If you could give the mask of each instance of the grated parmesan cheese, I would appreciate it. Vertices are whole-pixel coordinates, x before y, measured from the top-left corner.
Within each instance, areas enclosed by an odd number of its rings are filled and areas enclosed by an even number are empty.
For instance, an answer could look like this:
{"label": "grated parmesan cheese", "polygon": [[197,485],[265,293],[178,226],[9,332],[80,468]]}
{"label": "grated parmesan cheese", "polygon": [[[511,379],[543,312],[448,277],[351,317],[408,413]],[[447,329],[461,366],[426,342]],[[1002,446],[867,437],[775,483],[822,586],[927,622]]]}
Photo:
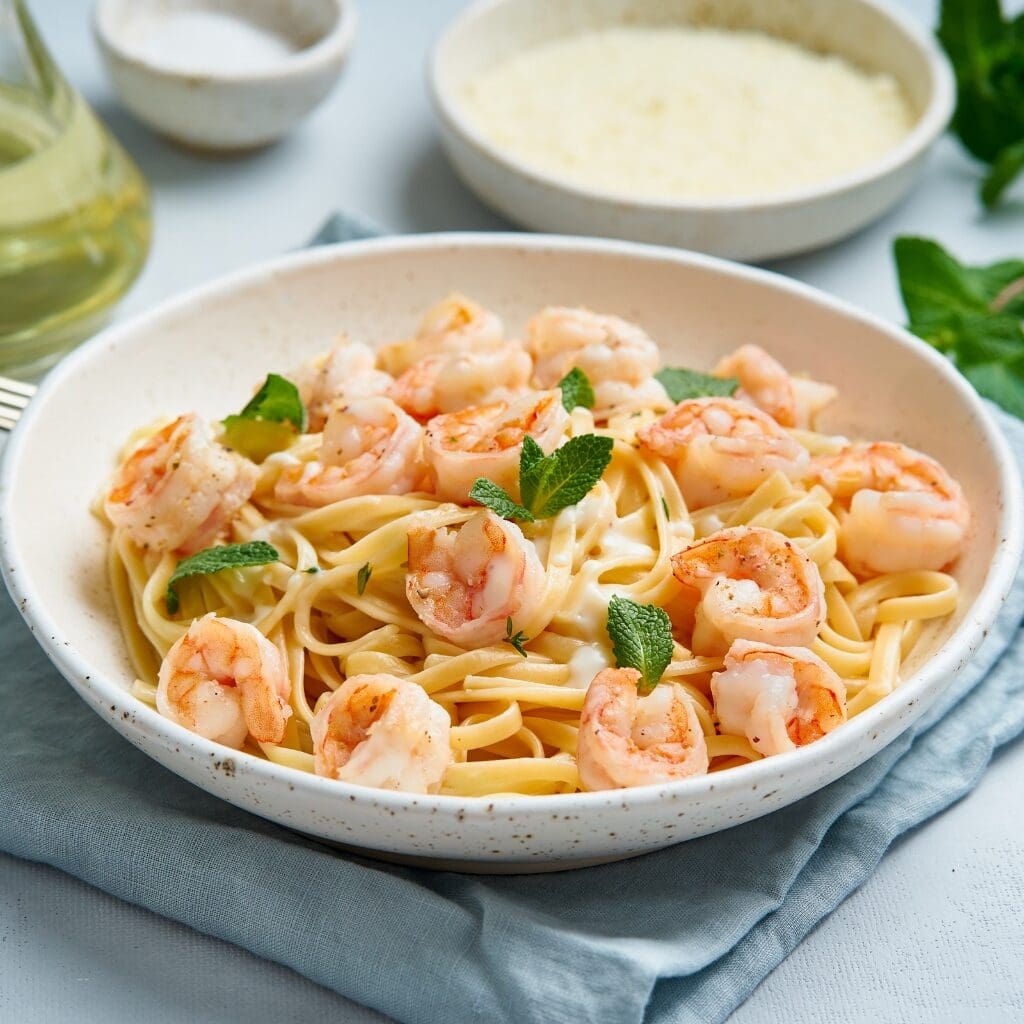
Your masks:
{"label": "grated parmesan cheese", "polygon": [[869,73],[836,56],[817,54],[785,40],[757,32],[696,28],[621,27],[564,38],[524,51],[492,67],[465,85],[466,112],[478,130],[495,145],[539,169],[591,187],[651,197],[739,197],[784,191],[833,178],[870,162],[899,143],[913,125],[915,115],[896,81],[890,75]]}

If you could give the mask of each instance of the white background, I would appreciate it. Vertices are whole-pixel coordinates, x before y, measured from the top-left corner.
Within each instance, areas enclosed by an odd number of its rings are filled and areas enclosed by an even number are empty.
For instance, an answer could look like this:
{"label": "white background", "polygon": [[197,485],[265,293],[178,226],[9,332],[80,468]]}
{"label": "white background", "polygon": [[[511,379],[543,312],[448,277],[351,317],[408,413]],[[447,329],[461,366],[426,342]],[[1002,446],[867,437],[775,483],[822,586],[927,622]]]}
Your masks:
{"label": "white background", "polygon": [[[135,156],[155,191],[156,233],[150,263],[118,315],[146,308],[156,300],[226,271],[302,244],[335,208],[361,214],[399,232],[503,227],[456,181],[439,150],[424,90],[424,58],[431,41],[462,4],[457,0],[361,0],[361,26],[347,75],[327,103],[284,144],[245,158],[221,161],[184,154],[154,137],[120,109],[103,78],[89,28],[89,4],[81,0],[29,0],[58,63]],[[959,805],[897,844],[868,883],[818,928],[731,1019],[731,1023],[1024,1021],[1024,743],[1019,741],[999,756],[976,791]],[[146,1022],[379,1021],[384,1019],[282,968],[101,894],[51,869],[0,856],[0,1020],[15,1022],[115,1022],[138,1017]],[[1024,188],[996,214],[983,217],[975,202],[976,170],[951,139],[941,143],[923,182],[903,206],[876,226],[824,252],[778,264],[778,269],[893,319],[902,319],[890,256],[891,239],[902,232],[934,236],[969,262],[1024,255]],[[931,23],[936,8],[927,0],[903,0],[916,16]]]}

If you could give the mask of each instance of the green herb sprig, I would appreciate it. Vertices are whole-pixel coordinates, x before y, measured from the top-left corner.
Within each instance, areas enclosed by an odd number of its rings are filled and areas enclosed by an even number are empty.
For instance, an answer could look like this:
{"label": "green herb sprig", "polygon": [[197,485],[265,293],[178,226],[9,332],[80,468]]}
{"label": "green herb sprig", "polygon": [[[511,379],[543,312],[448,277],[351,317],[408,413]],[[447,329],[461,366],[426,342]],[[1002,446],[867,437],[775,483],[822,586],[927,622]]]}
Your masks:
{"label": "green herb sprig", "polygon": [[642,693],[648,693],[657,685],[671,660],[673,651],[673,639],[669,617],[663,609],[653,605],[642,605],[616,595],[612,597],[608,607],[607,629],[617,667],[637,669],[641,676],[637,689]]}
{"label": "green herb sprig", "polygon": [[269,564],[279,560],[279,552],[271,545],[263,541],[252,541],[247,543],[222,545],[208,548],[180,561],[169,579],[165,594],[165,602],[168,612],[174,616],[181,606],[175,586],[184,579],[196,576],[213,574],[226,569],[248,567]]}
{"label": "green herb sprig", "polygon": [[577,407],[593,409],[597,401],[590,381],[586,374],[580,368],[574,368],[557,384],[562,393],[562,400],[564,408],[570,413]]}
{"label": "green herb sprig", "polygon": [[739,381],[734,378],[723,378],[684,368],[674,368],[666,367],[656,373],[655,378],[662,384],[671,400],[677,403],[682,401],[700,397],[728,397],[733,395],[739,386]]}
{"label": "green herb sprig", "polygon": [[297,387],[284,377],[271,373],[257,392],[240,413],[227,416],[223,422],[225,444],[257,462],[266,458],[269,454],[288,448],[307,427],[307,414]]}
{"label": "green herb sprig", "polygon": [[372,574],[372,564],[368,562],[360,567],[357,574],[357,592],[361,597],[365,591]]}
{"label": "green herb sprig", "polygon": [[506,633],[505,642],[509,643],[524,659],[528,656],[524,646],[528,641],[522,630],[514,631],[514,627],[512,617],[508,616],[506,620]]}
{"label": "green herb sprig", "polygon": [[1018,417],[1024,416],[1024,261],[1007,260],[984,266],[963,265],[933,240],[915,237],[899,237],[893,246],[901,294],[909,317],[909,329],[949,357],[978,391]]}
{"label": "green herb sprig", "polygon": [[531,522],[541,518],[550,518],[563,509],[578,503],[600,480],[611,459],[614,442],[610,437],[588,434],[575,437],[549,455],[545,455],[539,444],[528,434],[524,439],[520,460],[520,503],[501,487],[486,478],[477,478],[469,493],[470,498],[506,519]]}
{"label": "green herb sprig", "polygon": [[980,188],[980,199],[986,207],[993,207],[1024,168],[1024,15],[1009,20],[1003,16],[999,0],[942,0],[938,36],[954,67],[957,87],[957,103],[951,127],[968,151],[991,166]]}

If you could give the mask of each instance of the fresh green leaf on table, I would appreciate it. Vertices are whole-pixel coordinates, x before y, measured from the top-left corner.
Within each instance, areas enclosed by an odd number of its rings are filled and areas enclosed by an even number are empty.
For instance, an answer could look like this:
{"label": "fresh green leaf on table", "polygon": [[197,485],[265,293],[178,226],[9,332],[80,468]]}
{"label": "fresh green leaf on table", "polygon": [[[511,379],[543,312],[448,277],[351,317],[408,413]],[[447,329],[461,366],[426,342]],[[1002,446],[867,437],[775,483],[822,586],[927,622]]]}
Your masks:
{"label": "fresh green leaf on table", "polygon": [[1006,260],[985,266],[964,266],[934,241],[922,238],[900,237],[893,246],[901,293],[910,319],[909,329],[948,356],[979,392],[1018,417],[1024,418],[1024,260]]}
{"label": "fresh green leaf on table", "polygon": [[951,127],[968,151],[992,167],[981,187],[980,196],[986,207],[993,207],[1024,168],[1024,18],[1008,19],[1003,16],[999,0],[942,0],[938,36],[953,64],[957,86],[957,103]]}

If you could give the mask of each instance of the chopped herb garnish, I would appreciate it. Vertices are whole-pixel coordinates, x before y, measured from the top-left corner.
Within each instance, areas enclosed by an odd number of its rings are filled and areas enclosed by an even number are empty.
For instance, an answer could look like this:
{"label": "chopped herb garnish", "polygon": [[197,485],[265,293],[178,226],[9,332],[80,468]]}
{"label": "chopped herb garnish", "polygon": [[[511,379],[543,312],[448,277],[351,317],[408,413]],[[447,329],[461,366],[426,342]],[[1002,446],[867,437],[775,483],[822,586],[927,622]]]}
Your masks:
{"label": "chopped herb garnish", "polygon": [[509,643],[523,658],[528,657],[524,645],[528,642],[523,631],[514,632],[512,616],[508,616],[506,622],[506,633],[505,642]]}
{"label": "chopped herb garnish", "polygon": [[372,574],[372,567],[371,563],[367,562],[358,570],[357,577],[357,593],[362,596],[365,591],[368,583]]}
{"label": "chopped herb garnish", "polygon": [[667,368],[657,371],[655,378],[662,384],[671,400],[676,403],[690,399],[707,396],[724,397],[732,396],[739,386],[739,380],[729,377],[719,377],[684,368]]}
{"label": "chopped herb garnish", "polygon": [[671,517],[668,504],[666,499],[663,495],[661,498],[661,503],[666,519],[670,519]]}
{"label": "chopped herb garnish", "polygon": [[531,436],[524,437],[520,461],[520,490],[522,501],[518,503],[500,486],[484,478],[477,478],[470,492],[470,497],[506,519],[530,521],[540,518],[550,518],[563,509],[578,503],[600,480],[611,459],[614,443],[613,438],[590,434],[585,434],[573,438],[547,456]]}
{"label": "chopped herb garnish", "polygon": [[320,568],[317,566],[313,566],[304,570],[308,574],[315,574],[320,572]]}
{"label": "chopped herb garnish", "polygon": [[271,545],[263,541],[253,541],[248,543],[223,545],[208,548],[180,561],[169,579],[165,595],[165,603],[170,614],[176,614],[181,606],[175,587],[181,580],[200,575],[210,575],[226,569],[248,567],[269,564],[279,560],[279,552]]}
{"label": "chopped herb garnish", "polygon": [[269,374],[261,387],[240,413],[227,416],[223,422],[225,444],[256,461],[261,461],[271,453],[288,448],[307,427],[306,411],[296,385],[277,374]]}
{"label": "chopped herb garnish", "polygon": [[673,643],[670,620],[664,610],[654,605],[642,605],[616,595],[612,597],[608,607],[607,632],[611,640],[617,668],[634,668],[642,675],[637,688],[642,693],[650,692],[661,678],[672,657]]}
{"label": "chopped herb garnish", "polygon": [[571,413],[577,406],[593,410],[596,401],[594,392],[588,376],[580,368],[574,368],[557,384],[562,393],[562,401],[566,411]]}

